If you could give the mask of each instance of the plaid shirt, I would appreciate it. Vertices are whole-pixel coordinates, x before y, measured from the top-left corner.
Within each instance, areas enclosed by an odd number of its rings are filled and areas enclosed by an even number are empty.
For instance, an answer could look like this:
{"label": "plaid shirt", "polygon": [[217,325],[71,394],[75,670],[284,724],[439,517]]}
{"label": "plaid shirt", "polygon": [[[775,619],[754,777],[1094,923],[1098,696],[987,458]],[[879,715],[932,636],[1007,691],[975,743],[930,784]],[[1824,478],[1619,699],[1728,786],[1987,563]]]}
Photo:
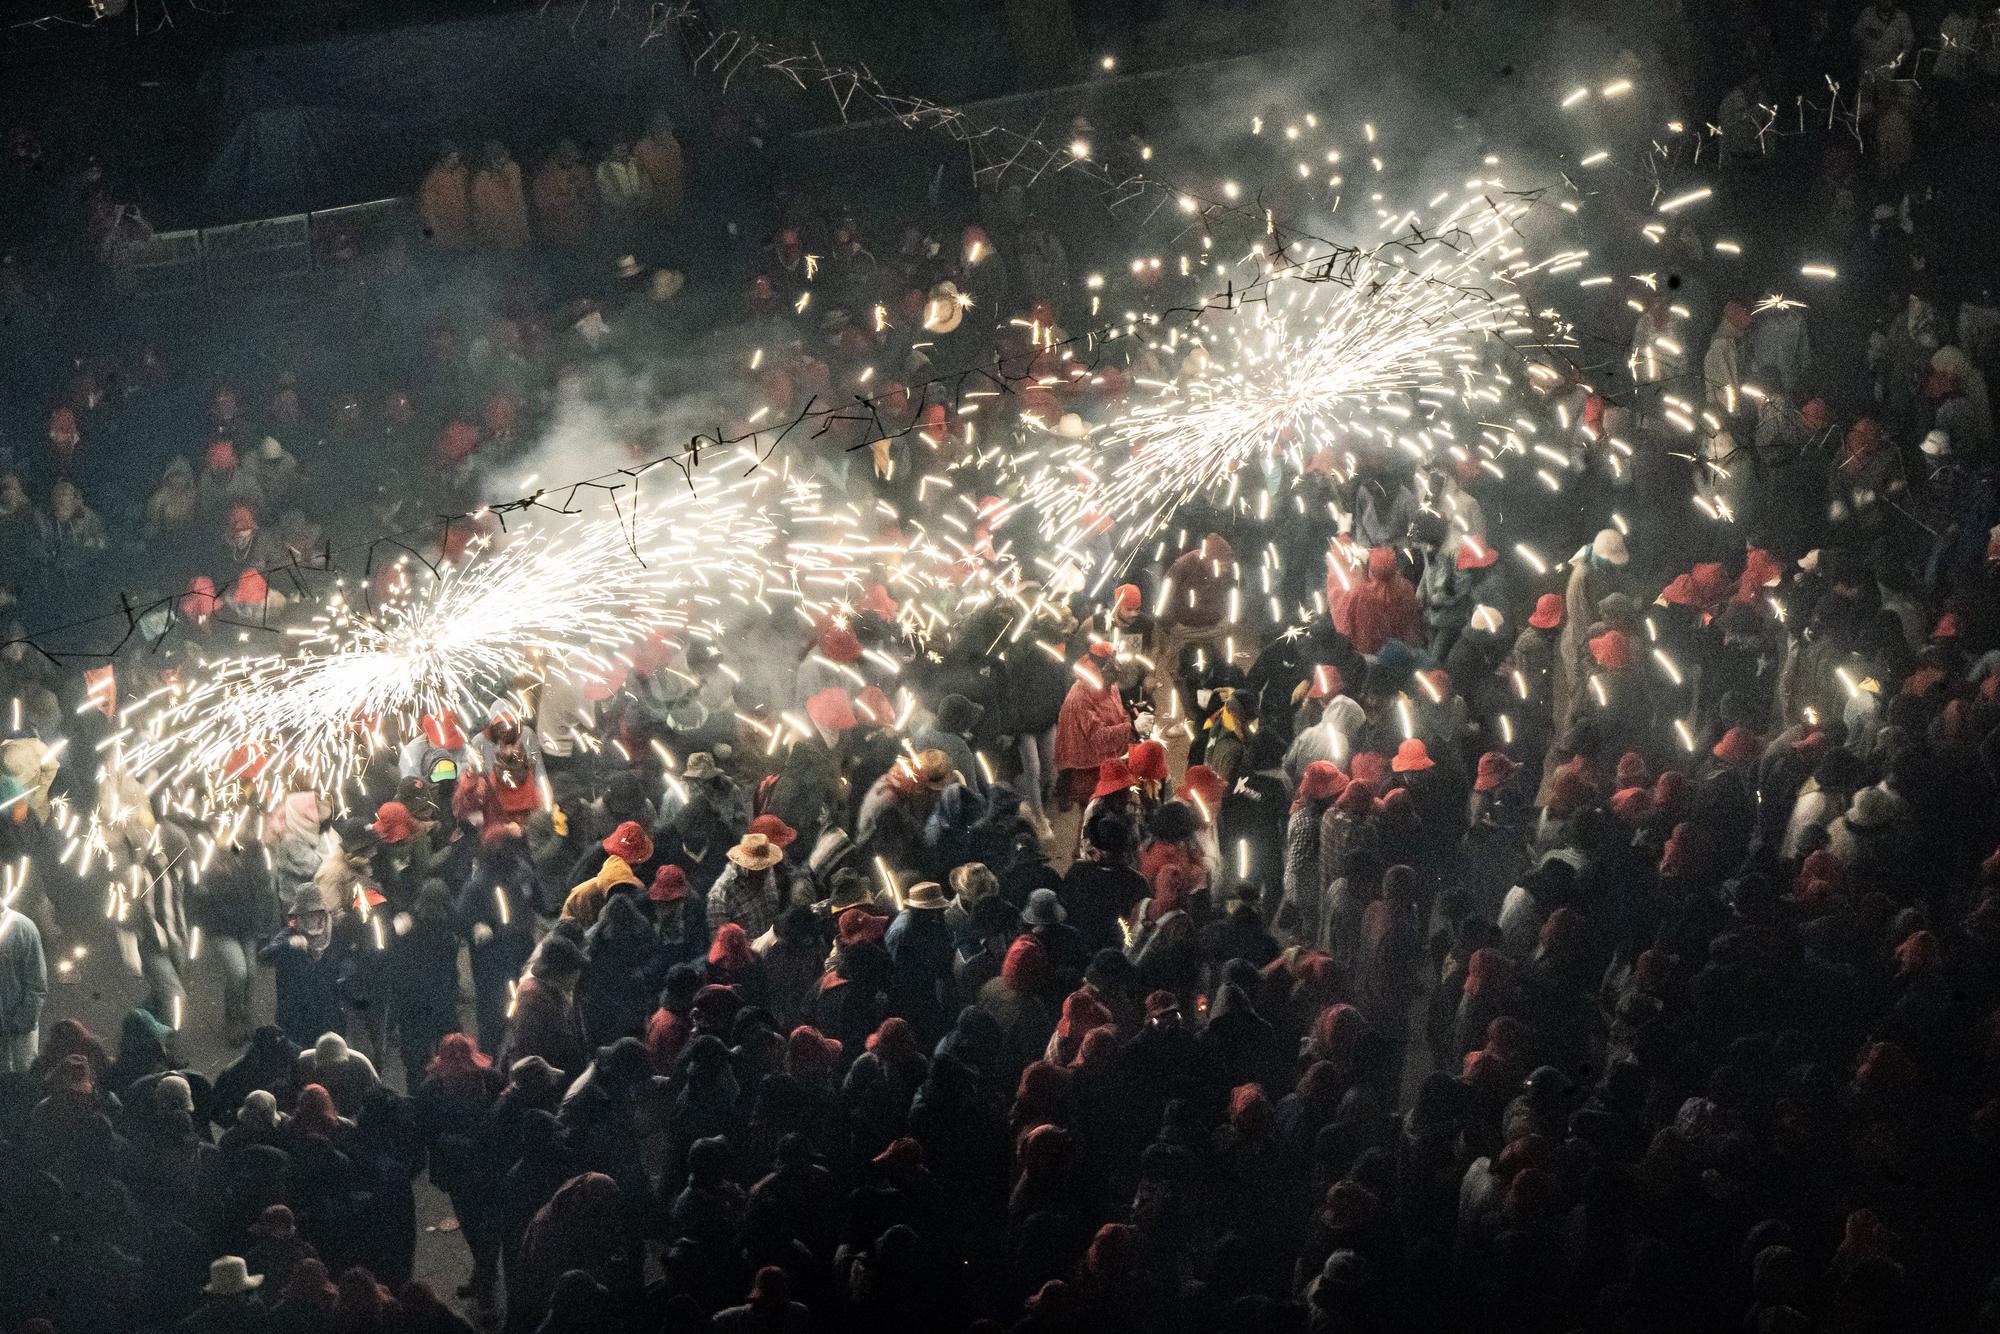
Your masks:
{"label": "plaid shirt", "polygon": [[773,927],[782,909],[780,877],[775,873],[761,877],[761,883],[753,882],[740,867],[731,863],[710,889],[707,902],[707,922],[711,937],[724,924],[733,922],[741,926],[753,942]]}

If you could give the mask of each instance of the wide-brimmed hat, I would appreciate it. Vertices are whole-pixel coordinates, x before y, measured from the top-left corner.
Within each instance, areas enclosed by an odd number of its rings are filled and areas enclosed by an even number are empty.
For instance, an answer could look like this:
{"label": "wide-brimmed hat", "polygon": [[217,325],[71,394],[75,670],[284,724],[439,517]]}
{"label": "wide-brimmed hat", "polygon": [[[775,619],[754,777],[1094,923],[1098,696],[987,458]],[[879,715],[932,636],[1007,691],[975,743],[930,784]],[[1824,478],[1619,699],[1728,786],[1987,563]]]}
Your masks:
{"label": "wide-brimmed hat", "polygon": [[827,906],[830,913],[836,915],[846,908],[867,905],[873,900],[866,875],[857,869],[847,867],[835,872],[832,878]]}
{"label": "wide-brimmed hat", "polygon": [[730,862],[739,867],[751,871],[761,871],[776,865],[784,859],[783,849],[774,843],[769,836],[761,833],[747,833],[739,844],[729,850],[727,855]]}
{"label": "wide-brimmed hat", "polygon": [[636,821],[621,822],[602,842],[601,846],[607,854],[618,857],[632,867],[651,859],[653,853],[653,842],[646,830]]}
{"label": "wide-brimmed hat", "polygon": [[749,826],[748,832],[762,834],[766,836],[781,849],[789,847],[797,837],[797,832],[776,815],[765,814],[754,817]]}
{"label": "wide-brimmed hat", "polygon": [[1020,919],[1029,926],[1050,926],[1062,923],[1067,915],[1054,890],[1047,887],[1040,887],[1031,892]]}
{"label": "wide-brimmed hat", "polygon": [[954,282],[947,280],[940,282],[931,288],[924,306],[922,324],[927,331],[938,334],[947,334],[956,331],[963,319],[964,303]]}
{"label": "wide-brimmed hat", "polygon": [[941,791],[952,784],[955,772],[949,755],[942,750],[930,749],[917,753],[913,772],[918,781],[931,791]]}
{"label": "wide-brimmed hat", "polygon": [[717,777],[721,772],[710,752],[692,752],[688,757],[681,776],[688,780],[704,780]]}
{"label": "wide-brimmed hat", "polygon": [[948,877],[951,889],[960,899],[969,904],[977,902],[992,896],[998,892],[998,876],[983,863],[972,862],[958,866],[951,871]]}
{"label": "wide-brimmed hat", "polygon": [[904,895],[904,906],[909,909],[924,910],[941,910],[947,907],[950,901],[939,884],[933,881],[925,881],[911,887]]}
{"label": "wide-brimmed hat", "polygon": [[653,902],[677,902],[686,898],[691,891],[685,873],[680,866],[670,863],[661,866],[657,869],[648,891],[649,900]]}
{"label": "wide-brimmed hat", "polygon": [[1538,598],[1535,609],[1529,618],[1528,625],[1540,629],[1551,629],[1562,625],[1565,610],[1562,595],[1554,593],[1544,593]]}
{"label": "wide-brimmed hat", "polygon": [[1870,786],[1857,790],[1845,817],[1848,825],[1858,828],[1876,828],[1890,823],[1896,816],[1896,799],[1880,786]]}
{"label": "wide-brimmed hat", "polygon": [[1401,742],[1392,762],[1392,772],[1401,773],[1423,771],[1434,767],[1435,762],[1429,755],[1424,742],[1418,738],[1408,738]]}
{"label": "wide-brimmed hat", "polygon": [[257,1290],[264,1282],[264,1275],[250,1275],[245,1259],[237,1256],[223,1256],[210,1263],[209,1280],[202,1290],[204,1294],[215,1296],[234,1296]]}
{"label": "wide-brimmed hat", "polygon": [[1501,787],[1521,766],[1501,752],[1490,751],[1481,755],[1478,761],[1474,787],[1476,791],[1491,791]]}

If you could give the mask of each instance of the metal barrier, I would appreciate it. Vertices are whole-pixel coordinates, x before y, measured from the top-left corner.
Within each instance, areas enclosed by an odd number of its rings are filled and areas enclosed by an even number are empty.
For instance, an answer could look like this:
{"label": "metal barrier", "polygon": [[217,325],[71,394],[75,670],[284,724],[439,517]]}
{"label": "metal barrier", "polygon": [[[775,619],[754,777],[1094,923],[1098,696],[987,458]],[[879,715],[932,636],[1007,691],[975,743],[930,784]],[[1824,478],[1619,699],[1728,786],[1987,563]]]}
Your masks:
{"label": "metal barrier", "polygon": [[319,211],[206,228],[158,233],[146,243],[129,248],[116,263],[111,278],[117,290],[139,300],[166,303],[195,300],[228,303],[306,300],[312,296],[317,277],[355,261],[382,254],[394,244],[413,212],[412,199],[394,197]]}

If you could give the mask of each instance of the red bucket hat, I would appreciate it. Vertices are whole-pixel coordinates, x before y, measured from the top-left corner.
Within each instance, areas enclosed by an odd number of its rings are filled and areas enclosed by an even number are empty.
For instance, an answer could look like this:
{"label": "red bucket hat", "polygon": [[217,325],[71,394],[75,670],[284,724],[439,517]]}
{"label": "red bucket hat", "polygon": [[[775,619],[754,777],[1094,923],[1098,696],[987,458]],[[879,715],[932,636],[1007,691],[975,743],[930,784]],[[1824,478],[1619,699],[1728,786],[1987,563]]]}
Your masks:
{"label": "red bucket hat", "polygon": [[1739,725],[1729,728],[1712,749],[1712,755],[1730,767],[1740,767],[1753,762],[1758,758],[1761,748],[1757,739],[1749,730]]}
{"label": "red bucket hat", "polygon": [[407,806],[403,802],[391,801],[378,807],[371,828],[385,844],[396,845],[408,840],[415,832],[414,820]]}
{"label": "red bucket hat", "polygon": [[862,646],[856,634],[848,627],[830,624],[819,633],[817,646],[819,652],[833,662],[846,665],[858,661],[862,655]]}
{"label": "red bucket hat", "polygon": [[691,890],[684,872],[678,865],[668,864],[658,867],[648,892],[649,899],[654,902],[677,902],[686,898]]}
{"label": "red bucket hat", "polygon": [[806,701],[806,714],[815,725],[829,731],[846,731],[858,726],[853,706],[846,691],[838,686],[829,686],[815,693]]}
{"label": "red bucket hat", "polygon": [[1420,772],[1434,767],[1435,761],[1429,756],[1424,742],[1418,738],[1409,738],[1400,743],[1391,766],[1395,773]]}
{"label": "red bucket hat", "polygon": [[1496,790],[1518,771],[1520,765],[1501,752],[1489,751],[1481,755],[1477,764],[1474,791],[1484,792]]}
{"label": "red bucket hat", "polygon": [[775,815],[765,814],[753,818],[748,827],[748,832],[764,834],[774,844],[780,847],[788,847],[797,839],[797,831]]}
{"label": "red bucket hat", "polygon": [[1564,605],[1561,595],[1553,593],[1545,593],[1538,598],[1535,609],[1528,621],[1530,626],[1540,629],[1552,629],[1561,625],[1564,618]]}
{"label": "red bucket hat", "polygon": [[1126,763],[1133,777],[1142,782],[1165,782],[1169,777],[1169,767],[1166,747],[1158,740],[1145,740],[1134,744],[1127,752]]}
{"label": "red bucket hat", "polygon": [[603,840],[601,846],[607,854],[618,857],[630,866],[635,866],[650,859],[654,852],[652,839],[643,827],[634,821],[625,821],[617,826],[612,833]]}

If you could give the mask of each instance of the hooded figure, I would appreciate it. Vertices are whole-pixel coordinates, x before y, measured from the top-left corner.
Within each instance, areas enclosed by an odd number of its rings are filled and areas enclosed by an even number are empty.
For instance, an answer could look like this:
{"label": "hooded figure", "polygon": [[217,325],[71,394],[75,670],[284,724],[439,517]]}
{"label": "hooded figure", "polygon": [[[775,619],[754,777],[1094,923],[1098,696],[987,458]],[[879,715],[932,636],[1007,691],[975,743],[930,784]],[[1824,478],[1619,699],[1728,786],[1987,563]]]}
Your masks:
{"label": "hooded figure", "polygon": [[1605,528],[1597,533],[1589,546],[1574,559],[1566,588],[1555,670],[1555,695],[1552,715],[1557,721],[1570,718],[1573,698],[1589,671],[1584,646],[1592,627],[1598,620],[1597,607],[1607,595],[1627,589],[1624,571],[1630,558],[1623,535],[1614,528]]}
{"label": "hooded figure", "polygon": [[[1123,758],[1135,736],[1115,681],[1105,673],[1094,681],[1080,672],[1065,696],[1056,726],[1052,757],[1062,780],[1059,804],[1072,805],[1086,799],[1095,786],[1100,765],[1107,760]],[[1091,666],[1098,674],[1108,672],[1109,658],[1093,653]]]}
{"label": "hooded figure", "polygon": [[1355,648],[1364,655],[1374,655],[1392,638],[1414,646],[1423,644],[1423,628],[1419,602],[1414,586],[1398,570],[1394,548],[1379,545],[1368,552],[1366,580],[1354,591],[1349,608],[1352,626],[1351,637]]}
{"label": "hooded figure", "polygon": [[537,230],[544,243],[567,249],[575,249],[589,242],[594,220],[596,197],[595,185],[576,145],[565,138],[536,171],[532,185],[532,199]]}
{"label": "hooded figure", "polygon": [[418,192],[418,210],[428,238],[439,247],[450,250],[464,249],[473,241],[469,171],[456,145],[447,142],[442,147],[438,160],[425,175]]}
{"label": "hooded figure", "polygon": [[473,232],[482,246],[503,251],[517,251],[525,248],[529,240],[527,210],[520,167],[498,141],[488,140],[483,149],[479,168],[472,176],[470,186],[470,206]]}

